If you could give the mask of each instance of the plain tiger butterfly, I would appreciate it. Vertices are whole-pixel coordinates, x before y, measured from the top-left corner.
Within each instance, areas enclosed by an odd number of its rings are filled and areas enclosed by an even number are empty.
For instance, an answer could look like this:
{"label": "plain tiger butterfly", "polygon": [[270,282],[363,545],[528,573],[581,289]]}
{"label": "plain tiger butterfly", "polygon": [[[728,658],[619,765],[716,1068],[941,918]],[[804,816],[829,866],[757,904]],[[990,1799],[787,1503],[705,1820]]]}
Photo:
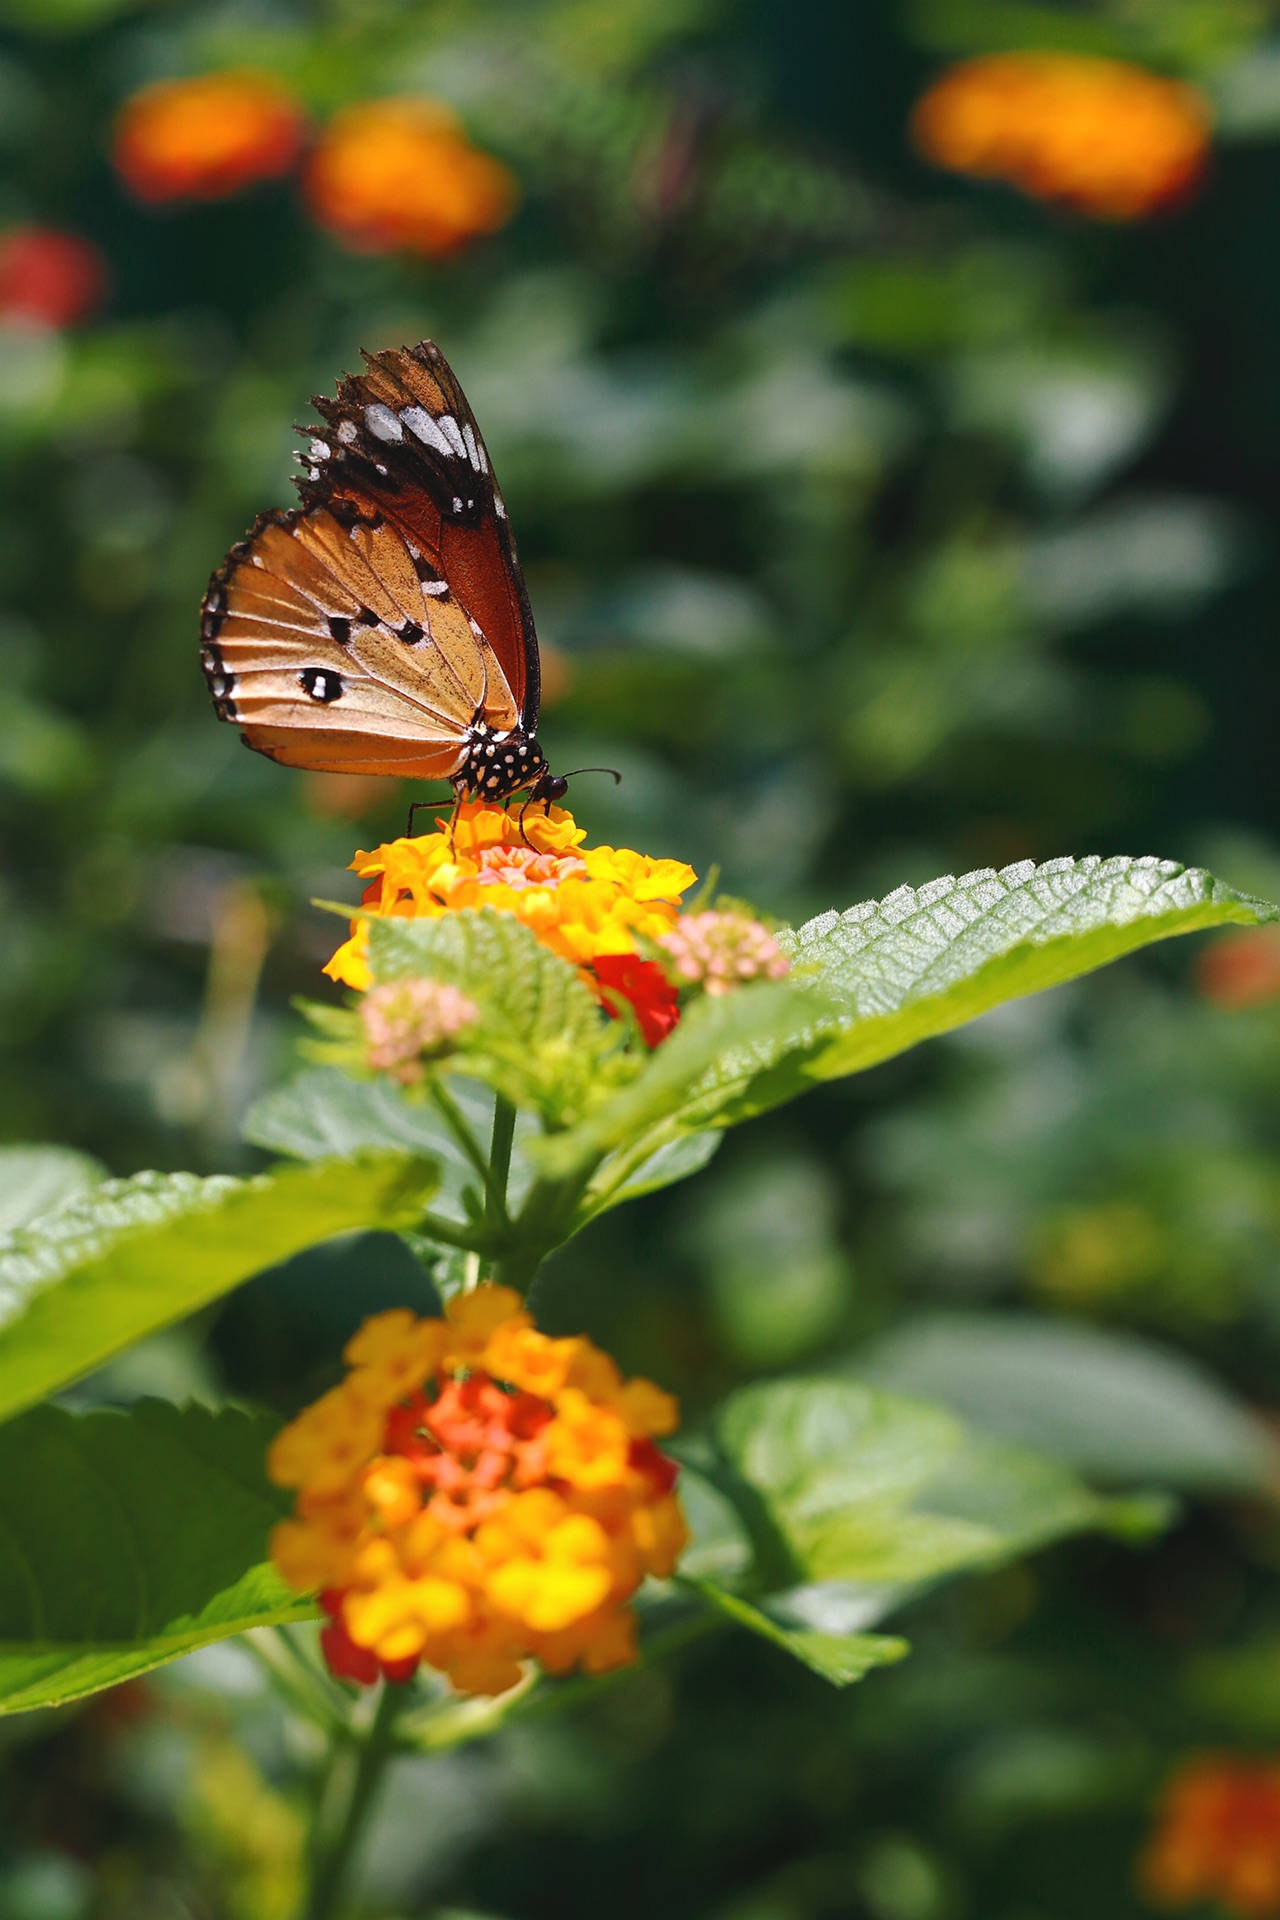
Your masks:
{"label": "plain tiger butterfly", "polygon": [[504,505],[475,416],[445,358],[432,342],[366,356],[366,372],[343,379],[335,399],[314,398],[324,425],[300,429],[310,440],[298,485],[302,507],[264,512],[212,577],[202,609],[202,664],[219,717],[241,726],[244,743],[282,764],[306,769],[451,780],[458,795],[501,801],[523,788],[537,801],[563,798],[566,780],[551,773],[537,739],[540,687],[539,652],[529,599]]}

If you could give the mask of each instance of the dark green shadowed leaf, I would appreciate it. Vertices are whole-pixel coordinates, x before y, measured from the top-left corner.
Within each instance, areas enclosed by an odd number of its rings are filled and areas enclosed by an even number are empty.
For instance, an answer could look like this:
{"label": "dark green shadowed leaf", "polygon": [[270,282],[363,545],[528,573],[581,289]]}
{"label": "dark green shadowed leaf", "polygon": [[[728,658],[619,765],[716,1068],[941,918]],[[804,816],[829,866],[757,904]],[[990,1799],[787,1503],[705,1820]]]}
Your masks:
{"label": "dark green shadowed leaf", "polygon": [[437,1183],[435,1168],[427,1162],[384,1156],[359,1162],[330,1161],[283,1169],[251,1180],[152,1174],[107,1183],[42,1220],[0,1238],[0,1418],[6,1418],[67,1385],[144,1336],[181,1319],[262,1269],[335,1234],[363,1227],[412,1228]]}
{"label": "dark green shadowed leaf", "polygon": [[76,1415],[52,1406],[34,1409],[0,1430],[0,1714],[51,1705],[91,1692],[249,1627],[314,1616],[314,1606],[293,1594],[265,1561],[269,1530],[292,1502],[265,1478],[264,1454],[278,1423],[268,1417],[143,1401],[128,1410]]}

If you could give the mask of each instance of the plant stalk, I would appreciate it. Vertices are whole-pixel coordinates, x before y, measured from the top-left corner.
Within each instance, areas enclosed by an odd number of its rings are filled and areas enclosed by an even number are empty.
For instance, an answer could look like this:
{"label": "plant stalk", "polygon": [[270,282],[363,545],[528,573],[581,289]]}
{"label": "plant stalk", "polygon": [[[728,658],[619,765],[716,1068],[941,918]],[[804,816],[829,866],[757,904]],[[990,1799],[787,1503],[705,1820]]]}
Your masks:
{"label": "plant stalk", "polygon": [[[336,1752],[316,1810],[313,1830],[308,1893],[299,1920],[334,1920],[352,1859],[387,1764],[394,1752],[394,1727],[401,1706],[412,1689],[412,1682],[398,1685],[385,1682],[372,1724],[360,1744]],[[332,1814],[325,1801],[337,1801]]]}

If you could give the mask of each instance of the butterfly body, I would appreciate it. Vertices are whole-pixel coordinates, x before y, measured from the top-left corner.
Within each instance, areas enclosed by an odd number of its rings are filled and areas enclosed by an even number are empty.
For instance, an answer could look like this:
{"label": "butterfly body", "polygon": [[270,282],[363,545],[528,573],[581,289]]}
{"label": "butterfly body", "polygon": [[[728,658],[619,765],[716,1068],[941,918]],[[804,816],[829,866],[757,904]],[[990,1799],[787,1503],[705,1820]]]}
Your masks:
{"label": "butterfly body", "polygon": [[202,662],[218,716],[241,726],[246,744],[283,764],[316,770],[451,780],[457,792],[499,801],[526,787],[539,799],[560,798],[565,783],[551,774],[537,739],[540,685],[536,631],[506,512],[474,415],[439,349],[429,343],[368,357],[366,373],[343,380],[335,399],[316,398],[323,425],[308,429],[298,508],[265,512],[213,576],[202,609]]}

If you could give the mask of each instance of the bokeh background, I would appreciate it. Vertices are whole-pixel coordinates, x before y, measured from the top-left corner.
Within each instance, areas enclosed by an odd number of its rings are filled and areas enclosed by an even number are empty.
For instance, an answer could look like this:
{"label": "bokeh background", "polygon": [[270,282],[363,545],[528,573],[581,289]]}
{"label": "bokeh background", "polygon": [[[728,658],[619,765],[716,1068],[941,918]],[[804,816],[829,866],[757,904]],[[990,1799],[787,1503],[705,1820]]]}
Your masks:
{"label": "bokeh background", "polygon": [[[435,337],[463,379],[502,476],[547,654],[544,741],[554,766],[607,763],[625,777],[575,782],[573,806],[593,836],[721,868],[724,889],[787,921],[947,872],[1082,852],[1172,855],[1279,898],[1280,20],[1267,0],[272,0],[0,0],[0,1125],[7,1140],[59,1141],[111,1168],[251,1169],[263,1156],[241,1133],[251,1102],[286,1073],[339,924],[309,902],[355,899],[351,854],[402,830],[407,788],[280,771],[215,722],[196,664],[204,582],[259,508],[289,500],[293,427],[366,349]],[[1114,1920],[1147,1912],[1137,1868],[1161,1785],[1185,1754],[1280,1749],[1280,1532],[1249,1420],[1280,1403],[1280,946],[1266,933],[1174,948],[1016,1008],[740,1132],[697,1181],[598,1223],[541,1282],[539,1310],[680,1391],[690,1418],[744,1378],[809,1364],[851,1366],[1068,1457],[1107,1485],[1172,1487],[1181,1503],[1158,1543],[1080,1542],[945,1592],[907,1614],[913,1658],[847,1693],[732,1635],[629,1680],[575,1714],[397,1770],[360,1868],[360,1912],[442,1920]],[[82,1707],[0,1724],[0,1910],[8,1920],[287,1920],[296,1896],[306,1744],[244,1652],[228,1645]],[[909,133],[914,103],[957,61],[1025,48],[1114,58],[1197,88],[1213,139],[1188,180],[1127,215],[931,164]],[[400,1243],[369,1235],[293,1262],[87,1385],[81,1401],[157,1393],[299,1405],[360,1315],[429,1285]],[[414,99],[424,204],[381,226],[346,203],[377,197],[385,97]],[[146,93],[158,83],[249,70],[271,81],[241,176],[218,169],[228,98]],[[138,119],[137,97],[173,108],[167,132]]]}

